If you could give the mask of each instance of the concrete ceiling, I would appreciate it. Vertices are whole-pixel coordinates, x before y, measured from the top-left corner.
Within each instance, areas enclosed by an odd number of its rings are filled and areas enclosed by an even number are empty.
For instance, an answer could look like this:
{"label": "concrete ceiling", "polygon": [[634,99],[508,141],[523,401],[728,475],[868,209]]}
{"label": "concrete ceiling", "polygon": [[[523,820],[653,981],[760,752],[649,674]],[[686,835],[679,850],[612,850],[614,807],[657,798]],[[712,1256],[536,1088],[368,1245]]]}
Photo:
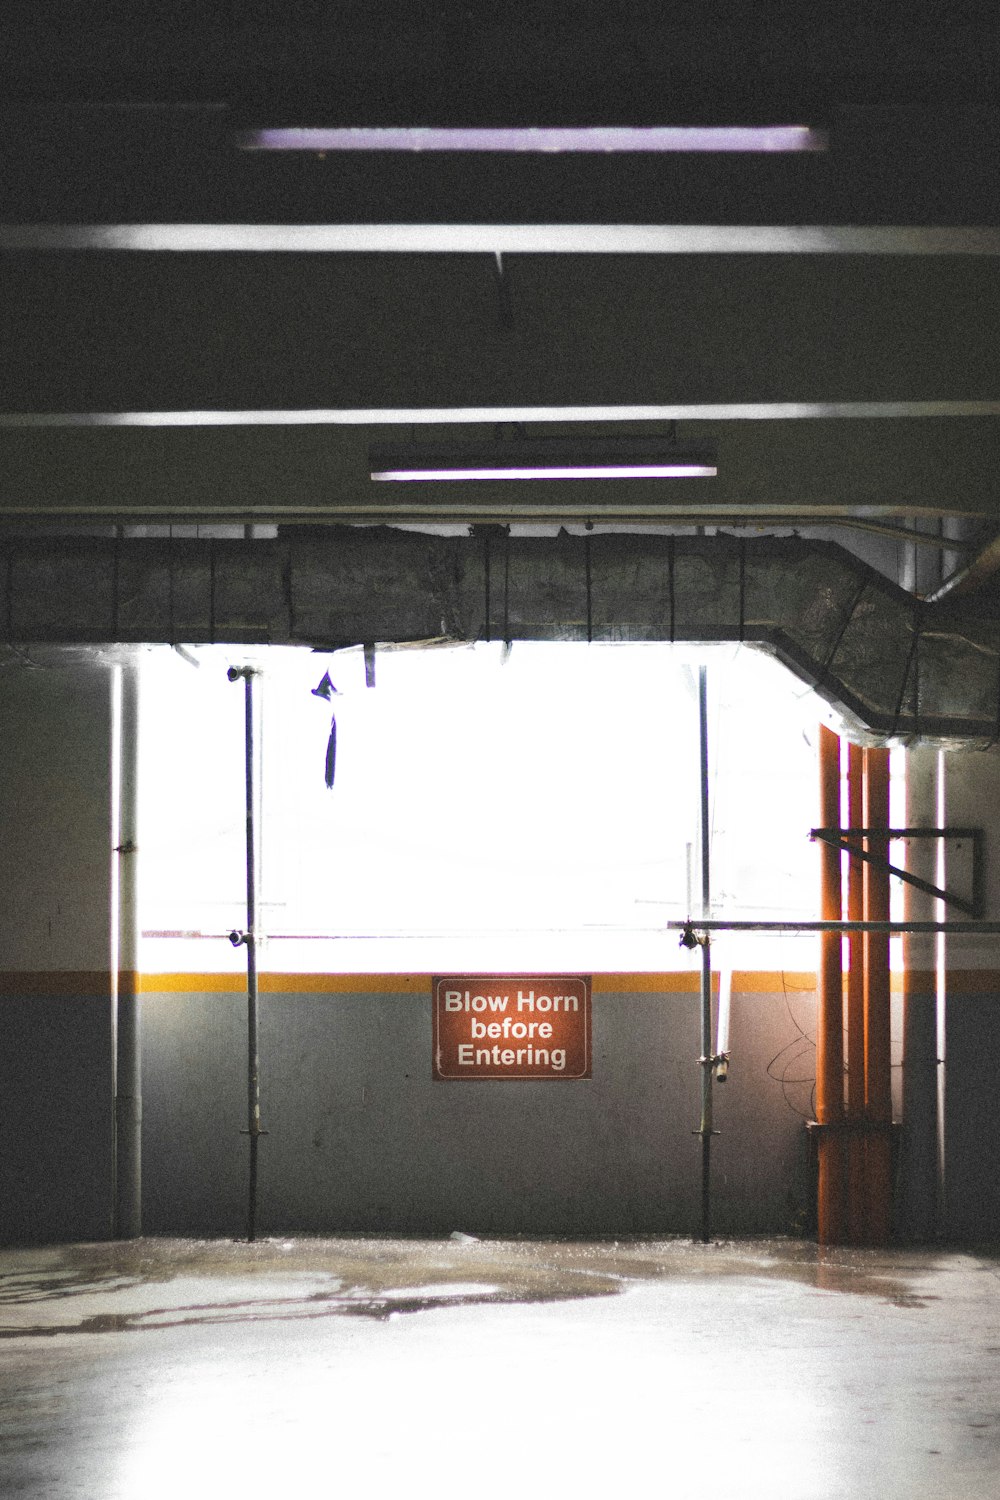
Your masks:
{"label": "concrete ceiling", "polygon": [[[14,8],[0,148],[0,515],[8,524],[294,520],[515,520],[519,516],[664,524],[916,526],[984,542],[1000,528],[997,487],[1000,402],[1000,136],[993,106],[999,45],[970,4],[933,31],[931,11],[841,7],[836,24],[778,4],[759,25],[730,4],[699,9],[698,22],[658,7],[535,6],[498,24],[494,7],[388,7],[340,6],[334,23],[306,4],[231,6],[228,32],[193,5],[169,27],[151,5],[111,6],[101,27],[61,4]],[[796,156],[523,156],[242,152],[240,128],[280,123],[681,123],[687,121],[810,123],[828,132],[829,150]],[[666,432],[719,444],[718,479],[534,486],[373,486],[366,476],[370,441],[492,436],[501,421],[523,420],[531,433]]]}

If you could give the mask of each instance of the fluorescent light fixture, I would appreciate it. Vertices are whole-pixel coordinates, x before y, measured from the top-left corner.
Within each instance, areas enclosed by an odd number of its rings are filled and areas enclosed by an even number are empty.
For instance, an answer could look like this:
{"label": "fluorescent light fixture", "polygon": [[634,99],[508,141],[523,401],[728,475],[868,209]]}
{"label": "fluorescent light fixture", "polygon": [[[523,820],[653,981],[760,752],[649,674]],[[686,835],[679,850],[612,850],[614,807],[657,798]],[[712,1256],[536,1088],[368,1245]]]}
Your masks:
{"label": "fluorescent light fixture", "polygon": [[498,442],[478,448],[460,446],[447,450],[415,446],[404,448],[372,448],[369,455],[371,480],[383,482],[405,482],[658,479],[714,477],[717,473],[714,451],[706,447],[678,449],[663,441],[623,439],[569,443],[565,440]]}
{"label": "fluorescent light fixture", "polygon": [[241,131],[235,137],[238,148],[251,151],[364,152],[471,152],[549,154],[578,153],[788,153],[826,151],[826,133],[806,126],[704,126],[470,127],[400,126],[378,127],[282,127]]}
{"label": "fluorescent light fixture", "polygon": [[712,477],[718,472],[714,466],[675,463],[661,464],[602,466],[585,465],[502,467],[489,467],[485,463],[465,468],[405,468],[372,472],[371,479],[378,481],[436,481],[525,480],[552,479],[563,480],[641,478]]}

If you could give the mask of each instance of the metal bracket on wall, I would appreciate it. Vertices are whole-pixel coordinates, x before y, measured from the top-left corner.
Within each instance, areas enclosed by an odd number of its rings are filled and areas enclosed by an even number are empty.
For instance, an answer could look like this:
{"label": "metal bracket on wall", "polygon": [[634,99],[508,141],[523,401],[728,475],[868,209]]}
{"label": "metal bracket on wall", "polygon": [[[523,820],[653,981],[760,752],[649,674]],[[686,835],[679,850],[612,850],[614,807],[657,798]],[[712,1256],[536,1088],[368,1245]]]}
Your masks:
{"label": "metal bracket on wall", "polygon": [[[932,896],[978,920],[983,917],[985,905],[983,850],[983,830],[979,828],[949,826],[938,828],[815,828],[810,830],[810,839],[819,839],[867,863],[889,872],[920,891]],[[865,839],[887,843],[916,838],[966,840],[970,843],[972,856],[971,899],[961,896],[951,889],[936,886],[891,863],[886,855],[874,853],[861,847],[859,841]]]}

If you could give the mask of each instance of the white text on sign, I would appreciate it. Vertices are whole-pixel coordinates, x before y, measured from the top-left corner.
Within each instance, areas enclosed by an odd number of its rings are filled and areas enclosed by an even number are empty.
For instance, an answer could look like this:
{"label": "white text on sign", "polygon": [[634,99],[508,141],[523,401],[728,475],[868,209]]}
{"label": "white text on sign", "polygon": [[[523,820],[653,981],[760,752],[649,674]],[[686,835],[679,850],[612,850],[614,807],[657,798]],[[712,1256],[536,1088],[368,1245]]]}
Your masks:
{"label": "white text on sign", "polygon": [[590,1076],[590,979],[566,976],[507,980],[478,976],[472,981],[463,979],[438,979],[434,981],[435,1078],[584,1078]]}

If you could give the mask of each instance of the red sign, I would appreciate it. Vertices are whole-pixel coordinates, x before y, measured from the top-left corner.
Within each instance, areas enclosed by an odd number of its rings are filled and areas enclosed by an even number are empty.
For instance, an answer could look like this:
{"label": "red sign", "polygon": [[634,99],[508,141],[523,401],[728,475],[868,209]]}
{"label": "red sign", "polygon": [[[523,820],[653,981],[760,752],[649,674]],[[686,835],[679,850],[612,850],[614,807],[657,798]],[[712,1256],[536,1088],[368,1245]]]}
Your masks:
{"label": "red sign", "polygon": [[586,1079],[591,1077],[591,977],[557,975],[527,976],[464,975],[433,978],[433,1078],[438,1080],[495,1079]]}

